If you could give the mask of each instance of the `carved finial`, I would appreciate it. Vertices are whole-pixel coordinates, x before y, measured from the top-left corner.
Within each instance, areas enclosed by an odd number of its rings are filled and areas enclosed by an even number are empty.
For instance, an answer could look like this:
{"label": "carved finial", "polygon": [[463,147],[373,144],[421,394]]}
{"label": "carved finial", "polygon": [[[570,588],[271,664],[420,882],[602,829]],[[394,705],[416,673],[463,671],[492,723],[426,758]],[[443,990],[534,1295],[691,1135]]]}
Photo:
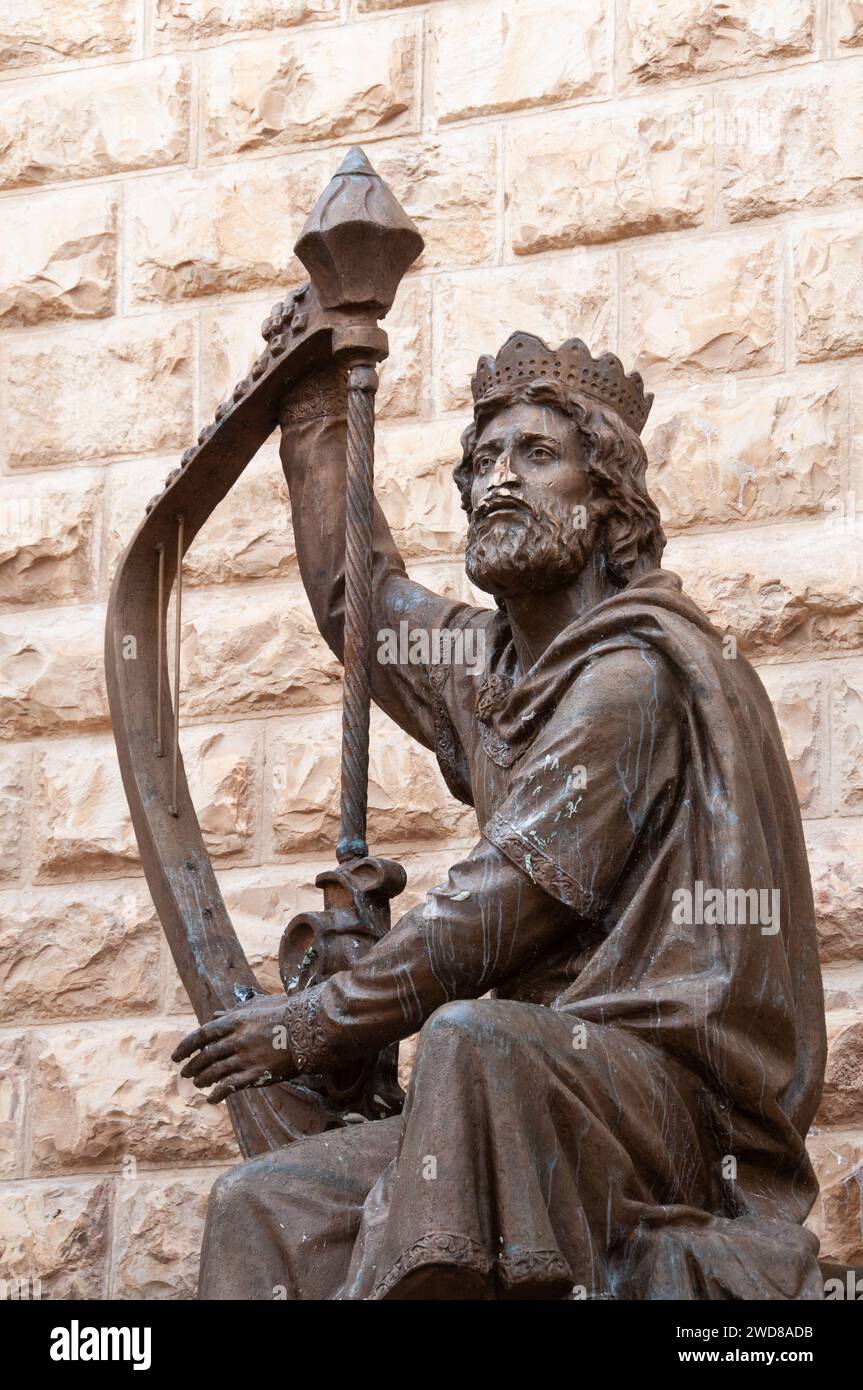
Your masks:
{"label": "carved finial", "polygon": [[402,208],[387,185],[374,170],[362,149],[353,146],[316,204],[294,249],[310,274],[323,308],[362,308],[382,318],[390,308],[403,275],[424,248],[421,234]]}
{"label": "carved finial", "polygon": [[364,151],[360,146],[354,145],[348,152],[336,173],[335,177],[347,174],[360,174],[377,177],[374,169]]}

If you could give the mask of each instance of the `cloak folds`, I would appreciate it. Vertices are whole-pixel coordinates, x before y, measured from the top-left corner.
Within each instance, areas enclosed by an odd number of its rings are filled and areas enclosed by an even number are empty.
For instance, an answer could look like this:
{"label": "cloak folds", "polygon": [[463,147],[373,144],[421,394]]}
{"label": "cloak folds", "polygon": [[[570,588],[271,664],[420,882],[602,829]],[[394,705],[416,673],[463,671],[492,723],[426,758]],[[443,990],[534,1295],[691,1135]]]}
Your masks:
{"label": "cloak folds", "polygon": [[[487,678],[476,699],[483,756],[513,774],[504,800],[480,816],[483,835],[552,896],[603,927],[602,940],[551,1006],[572,1019],[623,1029],[683,1065],[701,1084],[697,1125],[709,1177],[708,1211],[736,1218],[717,1243],[732,1251],[749,1224],[771,1223],[762,1251],[764,1287],[771,1288],[786,1240],[806,1250],[805,1232],[792,1234],[784,1223],[804,1221],[818,1189],[802,1144],[820,1098],[826,1052],[823,999],[812,894],[798,801],[771,703],[751,665],[728,651],[719,634],[668,571],[653,571],[566,629],[521,680],[515,672],[515,654],[503,613],[482,618],[492,650]],[[746,890],[779,890],[779,931],[764,921],[710,925],[674,924],[673,893],[700,884],[724,895]],[[656,778],[640,776],[638,765],[662,758],[662,707],[672,701],[685,736],[678,748],[668,807],[657,832],[641,790],[658,797]],[[652,1242],[686,1247],[686,1259],[716,1269],[717,1235],[703,1216],[684,1219],[680,1211],[651,1218]],[[621,738],[610,703],[628,706],[639,659],[662,671]],[[639,789],[625,803],[638,834],[628,847],[613,820],[614,783]],[[615,655],[619,663],[619,689],[602,675]],[[727,1286],[735,1288],[728,1260],[723,1258]],[[457,718],[463,702],[447,701]]]}
{"label": "cloak folds", "polygon": [[[517,767],[506,798],[483,825],[483,834],[524,870],[529,856],[531,875],[554,897],[578,910],[603,911],[608,935],[556,1006],[595,1022],[613,1022],[636,1032],[693,1067],[725,1102],[749,1116],[756,1127],[805,1135],[820,1099],[826,1052],[823,1002],[814,907],[798,801],[772,706],[756,674],[745,658],[726,659],[720,635],[682,591],[678,576],[656,570],[563,631],[528,675],[499,700],[480,730],[494,760]],[[596,847],[614,861],[615,844],[603,844],[604,809],[599,794],[613,773],[591,750],[604,715],[593,693],[604,659],[620,651],[661,658],[685,729],[675,804],[648,856],[639,844],[630,862],[614,864],[617,877],[600,905],[591,889]],[[779,889],[780,932],[763,923],[674,926],[672,893],[700,884],[725,892]],[[657,756],[658,690],[614,762],[619,780],[638,782],[634,764]],[[561,782],[575,765],[585,767],[586,785],[582,801],[567,821],[578,833],[560,832]],[[496,664],[505,668],[513,655],[505,649]],[[590,791],[591,771],[601,779],[595,795]],[[631,805],[634,819],[646,808]],[[556,762],[557,785],[548,769]]]}

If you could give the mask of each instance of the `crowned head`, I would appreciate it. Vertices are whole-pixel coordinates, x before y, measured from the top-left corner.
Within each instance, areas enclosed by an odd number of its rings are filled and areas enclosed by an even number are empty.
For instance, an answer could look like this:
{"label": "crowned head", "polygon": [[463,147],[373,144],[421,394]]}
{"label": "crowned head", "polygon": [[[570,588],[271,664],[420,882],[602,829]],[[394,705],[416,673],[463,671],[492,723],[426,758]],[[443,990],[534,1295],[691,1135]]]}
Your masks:
{"label": "crowned head", "polygon": [[627,376],[619,359],[609,352],[595,359],[582,341],[574,338],[555,350],[531,334],[513,333],[495,357],[480,357],[472,383],[475,419],[462,437],[463,457],[454,474],[470,522],[466,555],[467,573],[476,584],[502,600],[515,594],[553,590],[575,579],[589,562],[601,569],[605,587],[614,591],[659,563],[665,542],[658,511],[645,486],[647,460],[640,436],[653,401],[637,372]]}

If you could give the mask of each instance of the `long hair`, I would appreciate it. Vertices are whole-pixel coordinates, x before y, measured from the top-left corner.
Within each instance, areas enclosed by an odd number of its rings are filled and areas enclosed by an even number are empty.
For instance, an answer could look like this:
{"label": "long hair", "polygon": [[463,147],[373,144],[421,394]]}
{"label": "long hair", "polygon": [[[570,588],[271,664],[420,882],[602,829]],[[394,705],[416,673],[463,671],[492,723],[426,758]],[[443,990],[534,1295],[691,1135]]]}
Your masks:
{"label": "long hair", "polygon": [[626,585],[637,568],[651,568],[659,564],[666,543],[659,512],[646,487],[647,456],[639,436],[615,412],[585,394],[565,389],[561,383],[542,378],[513,386],[500,387],[484,396],[475,406],[474,421],[462,434],[462,459],[454,470],[454,479],[459,490],[462,507],[470,517],[473,461],[477,435],[489,418],[503,408],[520,401],[552,405],[569,417],[575,424],[586,451],[586,469],[611,507],[605,521],[603,543],[608,574],[617,585]]}

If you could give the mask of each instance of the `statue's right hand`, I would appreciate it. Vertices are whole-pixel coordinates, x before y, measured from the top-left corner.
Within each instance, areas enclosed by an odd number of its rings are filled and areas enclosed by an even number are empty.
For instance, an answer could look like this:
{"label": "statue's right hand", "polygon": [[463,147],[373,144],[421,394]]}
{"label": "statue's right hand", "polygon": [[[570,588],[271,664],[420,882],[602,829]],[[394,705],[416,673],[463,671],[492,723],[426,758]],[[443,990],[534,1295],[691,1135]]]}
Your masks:
{"label": "statue's right hand", "polygon": [[214,1087],[207,1100],[215,1105],[229,1095],[250,1086],[265,1086],[298,1073],[291,1050],[285,1041],[286,1001],[283,996],[258,995],[246,1003],[226,1012],[220,1012],[181,1041],[171,1055],[174,1062],[186,1062],[179,1073],[200,1089]]}

